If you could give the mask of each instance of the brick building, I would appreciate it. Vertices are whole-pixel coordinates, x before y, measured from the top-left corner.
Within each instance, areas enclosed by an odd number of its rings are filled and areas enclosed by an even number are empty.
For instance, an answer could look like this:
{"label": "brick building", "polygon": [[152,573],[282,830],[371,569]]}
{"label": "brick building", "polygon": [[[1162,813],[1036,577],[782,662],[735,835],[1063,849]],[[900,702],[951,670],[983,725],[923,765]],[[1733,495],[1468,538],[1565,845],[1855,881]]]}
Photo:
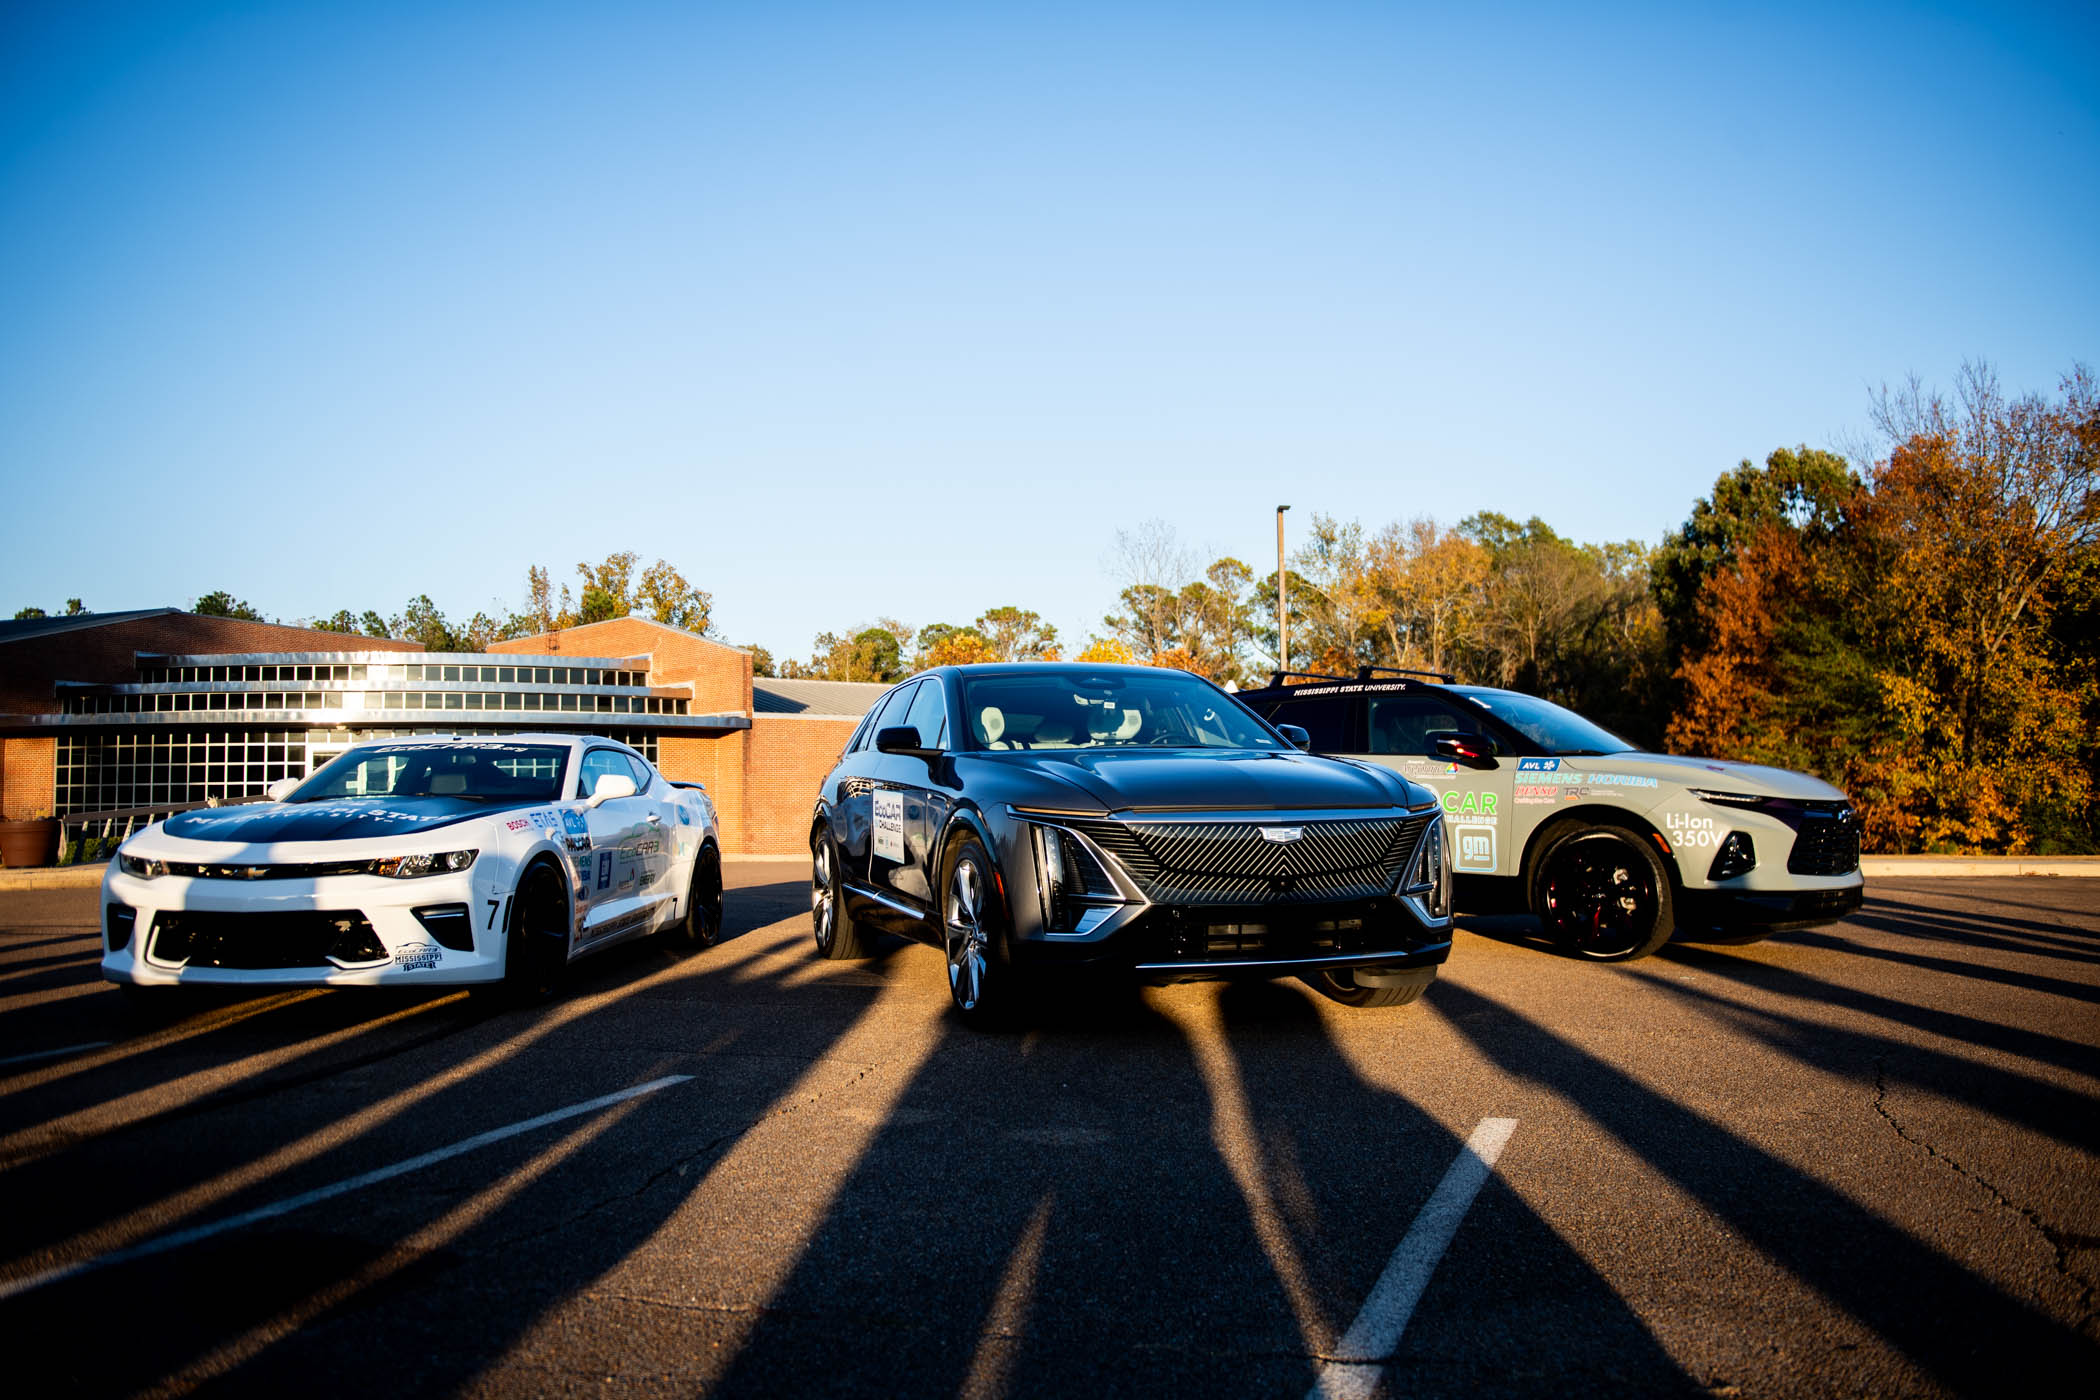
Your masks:
{"label": "brick building", "polygon": [[749,653],[644,619],[624,618],[496,644],[487,654],[429,653],[410,643],[155,609],[0,623],[0,804],[7,818],[170,807],[258,795],[271,781],[310,772],[352,742],[412,733],[545,730],[599,733],[630,743],[654,759],[670,778],[705,783],[720,812],[725,846],[733,853],[800,853],[818,782],[882,686],[752,680]]}

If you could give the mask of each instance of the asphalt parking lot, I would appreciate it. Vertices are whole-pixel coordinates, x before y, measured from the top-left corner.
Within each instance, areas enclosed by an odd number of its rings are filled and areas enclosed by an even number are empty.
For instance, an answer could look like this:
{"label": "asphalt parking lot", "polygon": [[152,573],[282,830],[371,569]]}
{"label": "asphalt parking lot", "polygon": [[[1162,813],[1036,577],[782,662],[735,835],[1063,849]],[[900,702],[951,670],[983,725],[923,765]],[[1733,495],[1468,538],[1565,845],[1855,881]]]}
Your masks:
{"label": "asphalt parking lot", "polygon": [[1749,1396],[2091,1394],[2100,1373],[2100,880],[1881,880],[1848,923],[1746,946],[1680,946],[1636,965],[1579,966],[1534,945],[1522,920],[1469,924],[1436,988],[1412,1008],[1352,1012],[1290,983],[1105,992],[998,1035],[960,1029],[948,1012],[938,953],[899,943],[865,964],[820,964],[808,951],[806,866],[733,862],[727,941],[702,955],[643,945],[581,967],[567,998],[546,1009],[497,1011],[468,996],[314,993],[202,998],[175,1018],[139,1023],[97,978],[93,890],[0,893],[0,1316],[18,1394],[916,1395],[1711,1394]]}

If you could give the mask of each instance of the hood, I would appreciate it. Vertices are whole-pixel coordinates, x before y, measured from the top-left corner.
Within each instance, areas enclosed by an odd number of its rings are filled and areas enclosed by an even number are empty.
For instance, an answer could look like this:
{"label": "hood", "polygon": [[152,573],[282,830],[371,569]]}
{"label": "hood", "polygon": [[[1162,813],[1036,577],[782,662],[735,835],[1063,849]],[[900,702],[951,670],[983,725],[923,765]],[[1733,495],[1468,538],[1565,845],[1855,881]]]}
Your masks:
{"label": "hood", "polygon": [[1390,771],[1302,753],[1252,750],[1104,750],[1034,751],[1020,763],[1077,788],[1109,810],[1150,809],[1190,809],[1293,810],[1331,808],[1381,808],[1428,803],[1433,798]]}
{"label": "hood", "polygon": [[[1637,752],[1594,757],[1571,757],[1543,762],[1556,762],[1562,777],[1595,773],[1650,777],[1663,784],[1810,801],[1843,801],[1847,796],[1835,786],[1807,774],[1765,766],[1703,758]],[[1534,759],[1519,760],[1520,772],[1523,764],[1542,762]]]}
{"label": "hood", "polygon": [[170,817],[162,828],[169,835],[190,840],[254,844],[379,838],[408,835],[515,808],[546,805],[543,800],[475,800],[455,796],[343,799],[293,804],[255,804],[193,810]]}

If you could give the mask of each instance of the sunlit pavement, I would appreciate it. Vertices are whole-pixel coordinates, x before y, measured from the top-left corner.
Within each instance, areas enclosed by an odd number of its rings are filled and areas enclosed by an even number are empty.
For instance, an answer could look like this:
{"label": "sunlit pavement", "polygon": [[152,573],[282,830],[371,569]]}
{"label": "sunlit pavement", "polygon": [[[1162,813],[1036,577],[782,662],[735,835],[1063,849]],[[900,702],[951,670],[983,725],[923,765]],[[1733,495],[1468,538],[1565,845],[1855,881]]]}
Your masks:
{"label": "sunlit pavement", "polygon": [[[808,945],[804,866],[732,864],[728,941],[700,955],[649,944],[587,963],[555,1006],[502,1012],[461,994],[209,996],[164,1021],[138,1022],[97,978],[93,890],[0,893],[0,1312],[15,1393],[1148,1395],[1465,1394],[2090,1394],[2100,1367],[2094,1284],[2100,1256],[2100,880],[1883,880],[1848,924],[1742,947],[1678,947],[1633,966],[1580,966],[1534,945],[1522,920],[1472,925],[1432,993],[1412,1008],[1352,1012],[1292,984],[1099,992],[1003,1034],[970,1033],[950,1018],[938,953],[899,944],[864,964],[821,964]],[[1398,1249],[1485,1120],[1515,1120],[1477,1195],[1446,1203],[1448,1249]],[[1389,1355],[1355,1356],[1374,1292],[1414,1266],[1426,1281]]]}

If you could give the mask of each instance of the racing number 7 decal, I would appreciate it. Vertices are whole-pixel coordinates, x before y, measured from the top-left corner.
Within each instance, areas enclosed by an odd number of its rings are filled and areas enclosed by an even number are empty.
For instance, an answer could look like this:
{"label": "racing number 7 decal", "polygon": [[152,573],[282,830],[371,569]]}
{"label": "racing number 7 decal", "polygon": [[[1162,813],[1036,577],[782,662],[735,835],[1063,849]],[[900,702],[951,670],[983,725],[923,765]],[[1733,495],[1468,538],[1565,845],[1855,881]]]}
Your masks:
{"label": "racing number 7 decal", "polygon": [[486,929],[492,930],[498,917],[499,910],[508,902],[507,898],[502,900],[492,898],[486,901],[490,907],[490,913]]}

